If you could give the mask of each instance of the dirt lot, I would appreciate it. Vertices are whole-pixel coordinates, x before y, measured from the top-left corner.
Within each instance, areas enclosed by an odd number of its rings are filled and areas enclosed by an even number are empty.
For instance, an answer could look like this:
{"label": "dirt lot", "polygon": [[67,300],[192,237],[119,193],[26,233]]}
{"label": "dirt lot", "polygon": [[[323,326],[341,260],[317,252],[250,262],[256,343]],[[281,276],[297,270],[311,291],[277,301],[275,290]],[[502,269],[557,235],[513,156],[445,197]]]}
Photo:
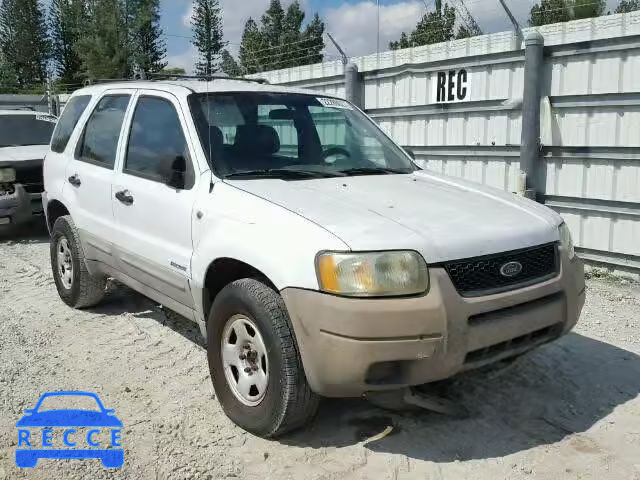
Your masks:
{"label": "dirt lot", "polygon": [[[50,273],[48,239],[41,228],[0,238],[0,478],[128,478],[367,479],[640,479],[640,285],[603,279],[589,280],[587,305],[576,332],[525,357],[506,370],[474,372],[463,375],[453,383],[448,392],[471,411],[470,418],[456,419],[429,413],[415,415],[389,413],[360,400],[324,401],[318,419],[307,429],[276,441],[261,440],[240,430],[228,421],[214,398],[202,342],[197,326],[173,314],[168,315],[147,299],[123,287],[115,287],[102,307],[80,313],[66,307],[58,298]],[[41,460],[35,469],[21,470],[13,465],[18,433],[15,424],[25,408],[32,408],[42,392],[56,390],[96,391],[108,408],[113,408],[124,424],[125,465],[119,470],[105,470],[98,460]]]}

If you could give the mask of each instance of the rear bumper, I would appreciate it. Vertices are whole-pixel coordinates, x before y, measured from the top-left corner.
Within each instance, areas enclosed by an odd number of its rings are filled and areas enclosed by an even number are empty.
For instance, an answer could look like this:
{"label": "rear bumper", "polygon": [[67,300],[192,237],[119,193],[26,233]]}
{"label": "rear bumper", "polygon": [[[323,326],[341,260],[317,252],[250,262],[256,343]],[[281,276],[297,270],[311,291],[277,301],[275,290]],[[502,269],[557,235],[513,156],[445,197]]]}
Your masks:
{"label": "rear bumper", "polygon": [[281,292],[288,309],[300,350],[306,375],[312,389],[321,395],[335,397],[358,396],[368,391],[392,389],[444,379],[464,370],[473,368],[521,353],[566,333],[576,324],[584,303],[584,271],[582,262],[576,257],[572,262],[562,252],[560,275],[541,283],[516,290],[482,297],[464,298],[459,295],[443,268],[430,269],[430,291],[422,297],[395,299],[357,299],[340,297],[288,287]]}
{"label": "rear bumper", "polygon": [[39,216],[43,214],[43,210],[41,197],[42,193],[28,193],[24,185],[18,183],[13,185],[14,189],[13,193],[0,192],[0,226],[11,224],[18,224],[23,223],[29,220],[34,216]]}

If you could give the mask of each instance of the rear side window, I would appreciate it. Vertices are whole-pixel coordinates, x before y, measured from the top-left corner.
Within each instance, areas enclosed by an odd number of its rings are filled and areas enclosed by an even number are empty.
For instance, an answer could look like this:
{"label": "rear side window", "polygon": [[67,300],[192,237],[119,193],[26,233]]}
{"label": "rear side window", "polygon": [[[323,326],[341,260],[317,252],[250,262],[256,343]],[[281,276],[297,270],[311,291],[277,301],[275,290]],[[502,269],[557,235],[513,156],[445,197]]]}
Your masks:
{"label": "rear side window", "polygon": [[62,153],[65,149],[79,119],[85,110],[91,99],[90,95],[82,95],[71,98],[65,107],[54,131],[51,143],[51,150],[58,153]]}
{"label": "rear side window", "polygon": [[77,150],[76,159],[108,168],[114,167],[120,133],[125,113],[130,99],[130,95],[108,95],[101,99],[92,113],[87,123]]}
{"label": "rear side window", "polygon": [[[177,112],[173,104],[167,100],[155,97],[142,96],[138,101],[133,118],[129,139],[124,169],[126,173],[157,181],[162,181],[162,171],[176,162],[180,162],[189,170],[190,164],[187,144]],[[186,188],[190,188],[193,182],[186,178]]]}

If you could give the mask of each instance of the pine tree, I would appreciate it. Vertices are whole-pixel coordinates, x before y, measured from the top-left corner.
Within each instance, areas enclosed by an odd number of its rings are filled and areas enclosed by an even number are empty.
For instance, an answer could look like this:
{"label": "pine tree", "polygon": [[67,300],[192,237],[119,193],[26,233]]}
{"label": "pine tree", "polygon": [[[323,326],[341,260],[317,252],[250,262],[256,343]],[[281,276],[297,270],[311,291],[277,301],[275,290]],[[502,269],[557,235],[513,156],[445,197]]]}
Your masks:
{"label": "pine tree", "polygon": [[280,69],[296,66],[321,62],[323,58],[323,51],[325,46],[323,37],[325,26],[317,13],[303,29],[305,14],[299,2],[295,0],[285,11],[279,0],[271,0],[270,6],[262,17],[260,28],[252,18],[246,22],[240,49],[240,62],[243,70],[250,74],[260,71]]}
{"label": "pine tree", "polygon": [[571,5],[573,10],[572,19],[580,19],[597,17],[602,16],[605,12],[606,4],[606,0],[573,0]]}
{"label": "pine tree", "polygon": [[218,0],[195,0],[194,4],[192,20],[193,37],[192,41],[193,45],[197,48],[199,55],[195,68],[197,75],[209,76],[219,70],[219,60],[221,52],[226,44],[223,40],[223,36],[221,12]]}
{"label": "pine tree", "polygon": [[408,36],[404,31],[401,35],[400,40],[389,43],[390,49],[407,48],[410,46],[417,46],[449,41],[456,38],[455,26],[456,18],[455,7],[445,4],[443,8],[438,0],[434,10],[423,15],[413,32]]}
{"label": "pine tree", "polygon": [[578,19],[597,17],[605,14],[606,0],[541,0],[539,4],[535,4],[530,11],[529,26],[540,26],[548,24],[563,22]]}
{"label": "pine tree", "polygon": [[166,45],[162,37],[163,32],[160,23],[160,0],[127,0],[127,26],[131,48],[130,63],[135,65],[147,72],[159,72],[168,64],[164,60],[166,53]]}
{"label": "pine tree", "polygon": [[400,49],[409,48],[411,45],[409,41],[408,34],[407,36],[406,32],[402,32],[400,37],[399,40],[389,42],[389,48],[392,50],[396,50]]}
{"label": "pine tree", "polygon": [[128,38],[125,13],[118,0],[89,0],[89,18],[81,40],[80,38],[78,51],[82,60],[83,72],[86,76],[93,79],[108,78],[128,78],[130,72],[128,60],[130,49]]}
{"label": "pine tree", "polygon": [[77,0],[52,0],[49,12],[49,26],[51,34],[51,51],[53,64],[61,82],[67,84],[79,84],[83,81],[82,66],[82,61],[78,52],[78,43],[88,18],[86,2]]}
{"label": "pine tree", "polygon": [[615,9],[615,13],[626,13],[638,10],[640,10],[640,0],[621,0],[619,4]]}
{"label": "pine tree", "polygon": [[306,40],[305,45],[305,58],[299,60],[296,64],[301,65],[318,63],[322,62],[324,57],[322,53],[325,47],[324,38],[325,25],[322,21],[317,13],[316,13],[311,21],[306,28],[303,35]]}
{"label": "pine tree", "polygon": [[267,70],[266,66],[262,62],[262,58],[258,56],[268,53],[268,49],[265,53],[265,47],[261,33],[255,21],[250,17],[245,24],[240,47],[239,57],[242,70],[248,74],[254,73]]}
{"label": "pine tree", "polygon": [[227,49],[223,49],[221,55],[221,68],[224,73],[231,77],[238,77],[242,75],[241,69],[237,62],[232,55]]}
{"label": "pine tree", "polygon": [[38,0],[3,0],[0,4],[0,49],[4,54],[5,71],[12,72],[17,83],[22,87],[31,84],[44,82],[47,76],[46,67],[48,58],[49,48],[45,18]]}

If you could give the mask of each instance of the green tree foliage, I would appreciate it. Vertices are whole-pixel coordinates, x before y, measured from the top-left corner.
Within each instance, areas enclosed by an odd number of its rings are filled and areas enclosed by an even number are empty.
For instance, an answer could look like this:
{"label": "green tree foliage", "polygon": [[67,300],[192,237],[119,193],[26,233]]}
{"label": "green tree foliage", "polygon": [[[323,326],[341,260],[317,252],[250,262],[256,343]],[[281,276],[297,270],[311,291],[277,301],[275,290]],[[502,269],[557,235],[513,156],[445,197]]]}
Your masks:
{"label": "green tree foliage", "polygon": [[168,75],[186,75],[186,72],[184,68],[180,67],[164,67],[159,73],[165,74]]}
{"label": "green tree foliage", "polygon": [[226,45],[223,39],[223,34],[221,12],[218,0],[195,0],[193,10],[192,22],[193,36],[192,43],[197,48],[199,56],[195,66],[196,74],[206,76],[211,75],[219,70],[219,66],[221,51]]}
{"label": "green tree foliage", "polygon": [[163,32],[160,26],[160,0],[126,0],[127,29],[128,29],[131,48],[129,61],[131,65],[135,64],[146,72],[157,72],[163,69],[167,64],[165,60],[166,52],[166,45],[162,37]]}
{"label": "green tree foliage", "polygon": [[[456,37],[455,22],[456,24],[456,11],[453,6],[446,4],[440,8],[439,1],[434,10],[423,15],[413,31],[409,36],[403,31],[399,40],[390,42],[389,46],[392,50],[436,43],[452,40]],[[465,33],[470,35],[470,31]]]}
{"label": "green tree foliage", "polygon": [[248,73],[286,68],[302,65],[317,63],[323,60],[324,41],[323,37],[325,26],[317,13],[308,24],[304,25],[305,13],[297,0],[292,3],[286,10],[282,6],[280,0],[271,0],[270,5],[262,17],[260,26],[251,18],[246,22],[240,49],[240,63],[242,70]]}
{"label": "green tree foliage", "polygon": [[49,47],[45,17],[38,0],[2,0],[0,4],[0,51],[2,51],[5,75],[9,74],[22,87],[36,83],[43,83],[47,77],[46,67],[49,51]]}
{"label": "green tree foliage", "polygon": [[87,7],[85,1],[71,0],[52,0],[49,12],[49,24],[51,40],[51,50],[53,66],[62,84],[80,84],[84,77],[82,73],[82,61],[78,51],[78,44],[88,17]]}
{"label": "green tree foliage", "polygon": [[640,10],[640,0],[621,0],[619,4],[615,9],[615,13],[626,13],[638,10]]}
{"label": "green tree foliage", "polygon": [[110,78],[127,78],[130,72],[128,60],[130,52],[126,27],[124,10],[118,0],[88,0],[88,6],[89,18],[82,37],[78,43],[78,51],[82,60],[83,71],[86,76],[93,79]]}
{"label": "green tree foliage", "polygon": [[597,17],[605,14],[606,0],[541,0],[540,3],[534,4],[530,11],[529,26],[540,26],[548,24],[563,22],[578,19]]}
{"label": "green tree foliage", "polygon": [[257,24],[252,18],[249,18],[245,24],[244,30],[242,36],[239,57],[240,63],[242,70],[248,74],[254,73],[265,70],[264,65],[262,65],[256,53],[261,52],[266,48],[266,44],[263,41],[263,37]]}
{"label": "green tree foliage", "polygon": [[242,75],[241,69],[237,62],[231,54],[227,49],[223,49],[221,55],[221,68],[224,73],[231,77],[238,77]]}

